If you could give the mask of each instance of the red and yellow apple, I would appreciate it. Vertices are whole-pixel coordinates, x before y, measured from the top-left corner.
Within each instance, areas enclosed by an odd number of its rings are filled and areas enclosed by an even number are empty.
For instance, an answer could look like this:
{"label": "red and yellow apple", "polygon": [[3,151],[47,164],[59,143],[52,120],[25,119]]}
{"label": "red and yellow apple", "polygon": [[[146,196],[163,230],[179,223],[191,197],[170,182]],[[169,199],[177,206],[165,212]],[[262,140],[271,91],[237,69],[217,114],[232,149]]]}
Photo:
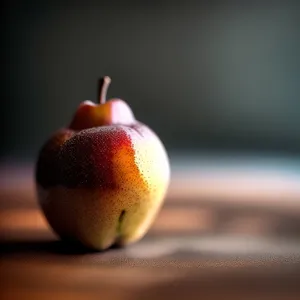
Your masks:
{"label": "red and yellow apple", "polygon": [[43,212],[51,227],[61,238],[77,240],[88,247],[100,250],[106,249],[115,244],[122,246],[135,242],[144,236],[153,222],[161,207],[168,188],[170,177],[170,169],[168,156],[162,143],[156,134],[147,126],[136,120],[129,106],[122,99],[112,99],[106,102],[106,93],[110,80],[109,76],[101,79],[99,97],[101,102],[97,105],[90,101],[85,101],[80,104],[69,126],[56,131],[45,144],[40,151],[36,166],[36,181],[38,200]]}

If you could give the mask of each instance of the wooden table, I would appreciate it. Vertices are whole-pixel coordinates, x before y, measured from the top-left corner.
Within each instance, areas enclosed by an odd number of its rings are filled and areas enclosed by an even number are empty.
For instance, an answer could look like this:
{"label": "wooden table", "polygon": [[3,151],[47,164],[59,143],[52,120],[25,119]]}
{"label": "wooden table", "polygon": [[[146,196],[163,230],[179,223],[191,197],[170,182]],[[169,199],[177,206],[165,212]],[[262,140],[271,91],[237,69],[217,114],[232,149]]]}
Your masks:
{"label": "wooden table", "polygon": [[280,189],[260,190],[262,197],[259,199],[259,191],[253,192],[258,183],[248,181],[243,190],[238,178],[226,177],[226,182],[213,176],[214,181],[207,176],[183,175],[179,172],[175,173],[164,207],[146,237],[138,243],[123,249],[113,249],[100,253],[90,253],[76,245],[68,244],[57,239],[48,227],[36,203],[31,167],[22,167],[2,167],[0,175],[1,182],[0,189],[0,299],[174,299],[300,299],[300,199],[296,183],[294,190],[290,181]]}

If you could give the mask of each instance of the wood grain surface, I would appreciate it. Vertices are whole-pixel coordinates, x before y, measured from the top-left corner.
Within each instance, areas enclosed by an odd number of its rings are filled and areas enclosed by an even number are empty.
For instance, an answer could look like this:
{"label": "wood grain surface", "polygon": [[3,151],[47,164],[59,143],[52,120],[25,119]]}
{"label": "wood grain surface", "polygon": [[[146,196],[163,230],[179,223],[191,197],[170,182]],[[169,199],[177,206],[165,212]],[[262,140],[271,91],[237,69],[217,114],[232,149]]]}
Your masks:
{"label": "wood grain surface", "polygon": [[[245,189],[240,193],[240,201],[237,201],[238,193],[233,184],[226,187],[228,197],[222,198],[222,194],[210,193],[207,178],[183,177],[178,176],[174,179],[164,206],[148,234],[140,242],[122,249],[111,249],[100,253],[90,252],[76,244],[59,241],[49,228],[37,205],[31,169],[17,168],[2,170],[0,192],[0,299],[185,299],[300,299],[300,210],[295,191],[279,195],[282,201],[272,201],[272,193],[259,199],[259,189],[248,199],[244,197]],[[182,182],[194,182],[198,187],[197,191]],[[230,187],[234,196],[230,198]]]}

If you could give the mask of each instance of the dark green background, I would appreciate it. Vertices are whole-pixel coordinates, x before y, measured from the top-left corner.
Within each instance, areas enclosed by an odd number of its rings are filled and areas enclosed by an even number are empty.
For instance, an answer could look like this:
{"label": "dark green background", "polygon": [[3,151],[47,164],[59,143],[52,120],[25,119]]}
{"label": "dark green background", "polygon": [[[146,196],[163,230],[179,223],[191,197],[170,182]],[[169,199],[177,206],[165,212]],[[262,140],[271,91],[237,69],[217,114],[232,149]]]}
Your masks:
{"label": "dark green background", "polygon": [[149,1],[137,2],[129,1],[115,2],[61,1],[59,5],[46,0],[38,4],[28,1],[13,1],[4,7],[2,18],[4,60],[2,72],[2,120],[1,159],[32,159],[48,135],[56,129],[68,123],[80,102],[87,99],[95,100],[98,76],[109,75],[113,79],[108,95],[122,98],[130,104],[137,118],[150,126],[159,134],[169,151],[217,149],[288,151],[297,153],[300,146],[300,5],[295,2],[268,3],[260,2],[244,5],[240,1],[206,2],[190,3],[186,1]]}

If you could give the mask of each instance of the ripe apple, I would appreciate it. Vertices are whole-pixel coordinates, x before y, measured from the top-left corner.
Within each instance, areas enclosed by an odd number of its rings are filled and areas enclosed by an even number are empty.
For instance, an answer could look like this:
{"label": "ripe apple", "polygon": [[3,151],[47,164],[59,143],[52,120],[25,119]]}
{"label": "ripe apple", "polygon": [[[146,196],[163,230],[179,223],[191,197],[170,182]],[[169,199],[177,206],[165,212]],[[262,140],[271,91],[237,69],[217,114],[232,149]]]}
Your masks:
{"label": "ripe apple", "polygon": [[113,245],[123,246],[136,241],[144,236],[160,210],[168,188],[170,177],[170,169],[168,156],[162,143],[156,134],[148,127],[135,119],[134,115],[129,106],[122,99],[112,99],[106,102],[106,94],[110,81],[110,77],[104,77],[99,84],[99,92],[100,104],[95,104],[90,101],[85,101],[80,104],[69,126],[61,129],[54,133],[44,145],[40,151],[37,162],[35,175],[38,200],[42,210],[51,227],[61,238],[76,240],[88,247],[100,250],[106,249]]}

